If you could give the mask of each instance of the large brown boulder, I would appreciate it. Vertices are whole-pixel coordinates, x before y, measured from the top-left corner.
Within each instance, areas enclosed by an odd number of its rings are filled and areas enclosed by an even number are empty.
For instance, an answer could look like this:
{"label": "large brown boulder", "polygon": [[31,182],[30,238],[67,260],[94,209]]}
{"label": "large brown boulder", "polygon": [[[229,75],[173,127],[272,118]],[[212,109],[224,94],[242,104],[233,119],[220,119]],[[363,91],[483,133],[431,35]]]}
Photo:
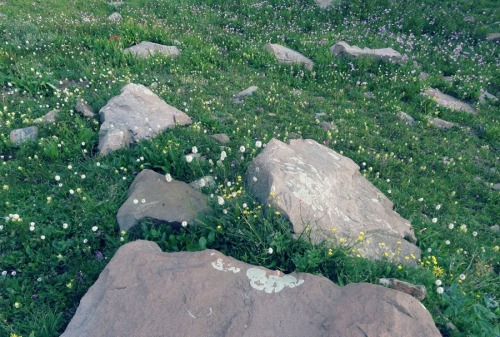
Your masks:
{"label": "large brown boulder", "polygon": [[291,221],[295,233],[307,233],[315,244],[325,240],[335,242],[341,241],[353,245],[359,255],[371,258],[385,258],[414,264],[420,256],[420,250],[412,242],[416,241],[411,224],[394,211],[392,202],[359,173],[359,167],[350,159],[312,140],[293,139],[287,144],[273,138],[264,149],[253,161],[246,172],[246,184],[250,192],[263,204],[272,204]]}
{"label": "large brown boulder", "polygon": [[61,337],[105,337],[124,336],[191,337],[272,337],[276,336],[299,337],[333,336],[352,337],[388,337],[409,336],[436,337],[440,336],[428,311],[413,297],[394,290],[371,284],[351,284],[341,288],[324,277],[303,273],[285,275],[268,269],[247,264],[226,256],[215,250],[195,252],[163,253],[155,243],[144,241],[136,241],[122,246],[81,301],[76,313]]}

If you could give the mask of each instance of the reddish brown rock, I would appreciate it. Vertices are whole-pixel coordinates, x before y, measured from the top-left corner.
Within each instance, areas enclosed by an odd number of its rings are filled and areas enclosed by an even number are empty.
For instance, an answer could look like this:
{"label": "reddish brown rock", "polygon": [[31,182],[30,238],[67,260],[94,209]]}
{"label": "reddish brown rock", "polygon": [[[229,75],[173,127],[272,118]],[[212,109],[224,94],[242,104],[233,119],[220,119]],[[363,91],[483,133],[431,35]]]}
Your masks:
{"label": "reddish brown rock", "polygon": [[61,337],[73,337],[90,336],[95,337],[128,336],[180,337],[193,336],[216,337],[272,337],[276,336],[299,337],[333,336],[352,337],[440,337],[439,333],[428,311],[415,299],[409,295],[380,286],[369,284],[350,284],[342,288],[323,277],[304,273],[284,274],[238,261],[213,250],[195,252],[163,253],[155,243],[144,241],[135,241],[120,248],[94,284],[82,299],[75,315]]}

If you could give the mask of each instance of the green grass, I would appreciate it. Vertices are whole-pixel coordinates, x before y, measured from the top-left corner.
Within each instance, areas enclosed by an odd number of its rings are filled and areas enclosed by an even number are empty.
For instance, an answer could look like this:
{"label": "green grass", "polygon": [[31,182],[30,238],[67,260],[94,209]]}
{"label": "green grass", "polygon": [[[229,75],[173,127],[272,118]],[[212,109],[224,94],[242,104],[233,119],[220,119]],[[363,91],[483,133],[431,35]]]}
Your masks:
{"label": "green grass", "polygon": [[[118,9],[124,19],[117,25],[105,19],[116,10],[104,0],[42,1],[17,0],[0,5],[0,118],[0,328],[0,336],[59,336],[64,330],[82,297],[121,244],[140,238],[156,241],[164,251],[215,249],[246,262],[284,271],[302,271],[325,275],[339,285],[360,281],[377,283],[380,277],[393,277],[427,286],[428,295],[425,302],[443,336],[497,336],[499,332],[499,235],[488,228],[500,223],[500,194],[491,187],[500,182],[499,163],[500,138],[499,103],[477,104],[481,88],[500,97],[499,44],[484,40],[487,33],[500,31],[500,11],[495,1],[422,1],[418,3],[384,0],[342,1],[325,11],[308,1],[131,0]],[[305,232],[300,240],[293,240],[287,219],[248,196],[242,179],[249,163],[262,149],[255,142],[300,137],[315,139],[354,160],[361,168],[361,173],[393,201],[397,212],[412,222],[423,257],[417,268],[360,259],[346,245],[310,245]],[[209,174],[217,177],[218,186],[202,190],[208,195],[213,194],[212,213],[203,217],[200,224],[177,231],[146,223],[129,233],[120,233],[115,216],[136,173],[146,167],[188,182]],[[75,99],[84,98],[97,112],[129,82],[147,85],[166,102],[188,112],[195,124],[171,130],[150,141],[144,141],[104,157],[97,157],[99,122],[84,119],[74,112]],[[400,65],[332,57],[327,48],[341,40],[362,47],[391,47],[410,57],[410,62]],[[157,57],[144,61],[122,54],[121,49],[144,40],[166,44],[181,41],[182,54],[176,59]],[[419,94],[428,85],[475,104],[480,114],[474,116],[441,108]],[[269,42],[281,44],[301,52],[316,61],[313,73],[296,66],[279,65],[262,47]],[[33,120],[56,108],[61,111],[55,124],[39,126],[39,141],[16,146],[9,141],[10,130],[31,125]],[[429,127],[427,117],[435,116],[461,125],[446,131]],[[260,89],[238,106],[231,101],[232,95],[254,84]],[[187,164],[184,157],[194,145],[207,160]],[[226,132],[232,140],[224,149],[209,135]],[[412,115],[418,123],[411,128],[396,117],[400,110]],[[334,122],[336,129],[325,132],[319,125],[320,121]],[[222,165],[211,165],[219,160],[222,149],[228,154]],[[430,74],[427,80],[419,80],[421,70]],[[225,205],[218,205],[216,196],[225,197]],[[445,292],[438,293],[437,279]],[[453,76],[450,84],[441,76]],[[315,113],[326,113],[318,120]],[[373,100],[364,95],[373,92]]]}

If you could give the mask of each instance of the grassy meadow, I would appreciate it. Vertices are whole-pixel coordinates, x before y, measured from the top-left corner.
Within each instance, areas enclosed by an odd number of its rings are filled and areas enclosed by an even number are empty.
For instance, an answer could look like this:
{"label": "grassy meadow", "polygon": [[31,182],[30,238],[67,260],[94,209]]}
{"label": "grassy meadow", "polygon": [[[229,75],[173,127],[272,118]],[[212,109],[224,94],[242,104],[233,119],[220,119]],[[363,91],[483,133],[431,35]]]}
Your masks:
{"label": "grassy meadow", "polygon": [[[379,278],[395,278],[426,286],[428,294],[423,302],[443,336],[500,336],[500,271],[499,232],[489,228],[500,223],[500,193],[494,184],[500,183],[500,102],[478,102],[482,89],[500,98],[499,42],[486,40],[487,33],[500,32],[500,9],[495,0],[427,0],[419,1],[369,0],[340,0],[329,9],[319,9],[312,0],[225,1],[211,0],[126,0],[117,8],[105,0],[3,0],[0,7],[0,336],[40,337],[61,335],[83,296],[121,245],[139,238],[153,240],[166,252],[212,248],[243,261],[273,269],[321,274],[340,285],[355,282],[378,283]],[[268,206],[258,204],[246,191],[243,177],[249,163],[273,137],[284,141],[297,137],[313,139],[356,161],[363,175],[393,201],[395,210],[412,223],[423,255],[417,267],[362,259],[352,252],[348,243],[310,245],[305,234],[301,240],[293,240],[287,220]],[[136,174],[146,167],[187,183],[209,174],[216,177],[217,187],[202,189],[210,197],[212,211],[197,224],[175,232],[167,226],[151,226],[146,222],[132,233],[120,232],[115,217]],[[99,118],[87,119],[75,112],[75,101],[81,97],[97,111],[127,83],[142,84],[193,119],[193,125],[168,130],[152,140],[139,142],[103,157],[97,155]],[[360,47],[392,48],[409,58],[402,64],[334,57],[328,49],[341,40]],[[169,45],[180,42],[181,56],[174,58],[155,56],[147,60],[135,59],[121,51],[144,40]],[[300,52],[316,62],[312,72],[301,67],[279,64],[264,48],[265,43],[277,43]],[[476,115],[444,109],[420,93],[430,86],[472,104],[480,112]],[[60,112],[54,124],[39,124],[38,140],[15,146],[8,138],[12,130],[33,125],[35,120],[56,108]],[[235,104],[231,96],[253,84],[260,88],[242,104]],[[427,121],[434,116],[457,124],[451,129],[437,129]],[[225,132],[232,140],[223,146],[209,135]],[[401,110],[415,118],[416,124],[410,127],[397,116]],[[195,148],[206,159],[187,162],[185,156]],[[107,17],[117,10],[123,17],[120,23],[110,22]],[[319,123],[328,121],[335,127],[326,131]],[[223,150],[228,157],[218,165]]]}

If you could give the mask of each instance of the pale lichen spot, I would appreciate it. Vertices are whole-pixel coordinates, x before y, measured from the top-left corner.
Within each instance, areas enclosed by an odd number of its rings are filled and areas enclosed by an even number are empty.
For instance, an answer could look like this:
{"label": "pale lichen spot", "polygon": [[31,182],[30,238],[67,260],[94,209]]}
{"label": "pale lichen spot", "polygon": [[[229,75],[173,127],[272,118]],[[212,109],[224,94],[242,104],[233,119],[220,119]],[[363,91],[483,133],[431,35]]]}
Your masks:
{"label": "pale lichen spot", "polygon": [[288,275],[279,276],[275,275],[271,275],[267,276],[265,271],[261,269],[257,268],[249,268],[246,274],[250,281],[250,285],[255,289],[263,291],[267,293],[277,293],[283,290],[285,287],[292,288],[296,287],[304,283],[304,280],[295,278],[294,276]]}

